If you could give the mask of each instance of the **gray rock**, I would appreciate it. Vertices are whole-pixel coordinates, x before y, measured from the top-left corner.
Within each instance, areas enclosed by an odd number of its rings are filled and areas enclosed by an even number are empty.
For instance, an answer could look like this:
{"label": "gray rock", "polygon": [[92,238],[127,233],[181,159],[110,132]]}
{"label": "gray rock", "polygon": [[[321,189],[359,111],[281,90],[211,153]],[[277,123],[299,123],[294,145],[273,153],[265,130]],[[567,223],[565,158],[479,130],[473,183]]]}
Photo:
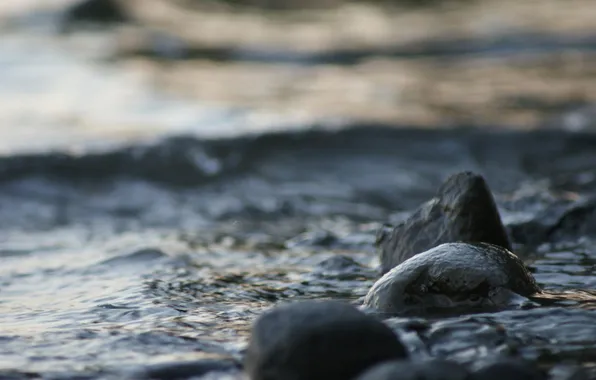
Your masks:
{"label": "gray rock", "polygon": [[514,254],[500,247],[485,243],[446,243],[410,258],[387,273],[373,285],[365,298],[364,305],[386,313],[398,314],[407,312],[460,307],[470,308],[479,307],[496,307],[510,305],[521,295],[525,297],[541,292],[540,288],[521,260]]}
{"label": "gray rock", "polygon": [[342,380],[354,378],[371,366],[384,361],[403,358],[407,356],[406,350],[394,332],[379,320],[367,315],[350,305],[334,301],[305,301],[278,306],[259,317],[253,325],[249,344],[244,361],[246,372],[252,380]]}
{"label": "gray rock", "polygon": [[455,242],[486,242],[511,250],[511,245],[491,193],[483,177],[471,172],[463,172],[450,176],[439,189],[435,197],[423,205],[404,222],[398,225],[390,231],[386,228],[381,229],[377,236],[377,244],[381,252],[381,269],[383,274],[399,264],[419,253],[426,251],[442,243]]}
{"label": "gray rock", "polygon": [[422,361],[393,361],[382,363],[373,367],[357,378],[356,380],[468,380],[469,374],[466,368],[457,363],[439,359],[433,359]]}

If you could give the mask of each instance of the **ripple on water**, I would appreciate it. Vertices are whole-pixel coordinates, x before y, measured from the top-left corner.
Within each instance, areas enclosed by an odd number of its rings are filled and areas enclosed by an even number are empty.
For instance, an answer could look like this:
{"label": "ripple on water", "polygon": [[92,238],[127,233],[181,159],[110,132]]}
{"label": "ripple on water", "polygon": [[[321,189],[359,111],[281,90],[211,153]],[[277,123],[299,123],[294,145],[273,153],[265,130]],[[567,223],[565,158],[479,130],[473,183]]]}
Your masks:
{"label": "ripple on water", "polygon": [[[36,214],[23,219],[14,218],[5,228],[0,247],[6,253],[0,273],[3,286],[0,319],[3,326],[2,369],[43,373],[67,371],[99,377],[99,372],[142,371],[145,366],[214,358],[241,358],[251,323],[258,314],[281,301],[302,299],[342,299],[357,305],[377,278],[378,260],[372,247],[379,224],[377,197],[366,198],[376,206],[355,217],[327,215],[302,210],[301,214],[281,212],[274,208],[235,214],[235,218],[223,219],[204,212],[213,200],[225,203],[226,197],[236,199],[236,207],[255,207],[252,198],[239,195],[234,187],[219,186],[220,196],[208,186],[174,189],[145,182],[120,180],[110,187],[74,184],[68,180],[28,178],[1,184],[3,215],[17,214],[29,201],[55,207],[52,196],[64,195],[70,210],[60,227],[41,229],[28,223]],[[585,307],[560,302],[561,294],[571,288],[589,289],[593,284],[594,254],[589,236],[573,241],[543,244],[528,255],[528,263],[540,283],[551,291],[552,300],[545,295],[541,302],[552,307],[468,316],[389,321],[399,332],[411,351],[421,355],[442,355],[468,364],[496,353],[521,354],[547,365],[566,359],[587,364],[592,353],[594,314]],[[314,188],[297,186],[294,193],[286,193],[287,201],[304,205],[304,199],[323,205],[334,197],[344,197],[338,210],[351,205],[354,194],[338,192],[318,199]],[[305,171],[288,182],[313,181],[322,173]],[[124,214],[119,209],[133,199],[139,204],[140,213]],[[242,188],[244,192],[256,191],[256,198],[267,186]],[[19,188],[35,189],[37,180],[42,192],[19,193]],[[203,223],[185,223],[193,218],[203,219]],[[406,196],[396,195],[402,202],[412,189],[404,189]],[[338,188],[347,186],[338,175]],[[580,303],[593,303],[588,294]],[[416,197],[406,203],[414,206]],[[393,158],[382,165],[391,166]],[[433,194],[430,185],[425,194]]]}

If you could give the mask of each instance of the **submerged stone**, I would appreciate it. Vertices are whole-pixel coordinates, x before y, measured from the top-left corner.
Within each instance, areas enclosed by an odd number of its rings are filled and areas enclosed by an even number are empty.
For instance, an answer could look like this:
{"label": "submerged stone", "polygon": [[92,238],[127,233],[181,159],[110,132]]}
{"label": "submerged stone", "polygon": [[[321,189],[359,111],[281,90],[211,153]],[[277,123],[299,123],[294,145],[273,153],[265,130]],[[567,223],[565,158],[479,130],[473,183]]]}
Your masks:
{"label": "submerged stone", "polygon": [[350,305],[334,301],[305,301],[278,306],[259,317],[253,325],[251,335],[244,362],[245,370],[252,380],[343,380],[355,377],[371,366],[384,361],[405,358],[408,353],[394,332],[380,321],[362,312]]}
{"label": "submerged stone", "polygon": [[354,271],[362,268],[362,265],[349,256],[343,255],[335,255],[325,260],[324,260],[318,264],[315,269],[322,272],[339,272]]}
{"label": "submerged stone", "polygon": [[362,278],[369,278],[374,279],[378,276],[376,270],[366,267],[351,257],[344,255],[336,255],[324,260],[316,265],[313,269],[310,275],[317,278],[327,279],[348,280],[352,280]]}
{"label": "submerged stone", "polygon": [[483,307],[497,307],[511,305],[517,299],[541,292],[535,280],[524,264],[516,255],[501,247],[485,243],[445,243],[411,258],[394,268],[377,281],[369,291],[365,299],[365,305],[386,313],[398,314],[407,312],[462,307],[466,308]]}
{"label": "submerged stone", "polygon": [[454,362],[438,359],[421,361],[393,361],[382,363],[373,367],[357,378],[356,380],[467,380],[469,375],[466,368]]}
{"label": "submerged stone", "polygon": [[410,216],[407,220],[390,230],[385,228],[380,231],[377,237],[377,244],[381,252],[381,268],[383,275],[397,265],[419,253],[426,251],[440,244],[452,242],[483,242],[492,244],[511,250],[511,245],[505,229],[503,225],[493,197],[483,177],[471,172],[463,172],[450,176],[439,189],[435,197],[423,205]]}

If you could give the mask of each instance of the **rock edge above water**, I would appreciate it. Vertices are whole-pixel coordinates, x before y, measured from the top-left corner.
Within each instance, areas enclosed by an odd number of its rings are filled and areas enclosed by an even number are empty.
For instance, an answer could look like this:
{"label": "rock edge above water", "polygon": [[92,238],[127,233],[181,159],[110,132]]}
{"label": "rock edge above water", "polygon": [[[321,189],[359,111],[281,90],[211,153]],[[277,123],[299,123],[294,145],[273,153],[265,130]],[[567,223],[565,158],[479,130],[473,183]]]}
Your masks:
{"label": "rock edge above water", "polygon": [[463,241],[468,242],[481,242],[490,243],[504,248],[508,250],[512,249],[507,233],[503,225],[493,197],[484,178],[480,175],[467,171],[455,174],[449,177],[439,189],[435,197],[421,206],[404,222],[396,226],[390,231],[386,228],[379,231],[377,242],[381,252],[381,270],[383,274],[417,254],[426,251],[443,243]]}
{"label": "rock edge above water", "polygon": [[391,270],[375,283],[365,298],[364,304],[381,312],[396,314],[418,311],[459,307],[474,308],[508,306],[519,295],[526,297],[542,291],[524,264],[517,256],[501,247],[485,243],[446,243],[412,257]]}

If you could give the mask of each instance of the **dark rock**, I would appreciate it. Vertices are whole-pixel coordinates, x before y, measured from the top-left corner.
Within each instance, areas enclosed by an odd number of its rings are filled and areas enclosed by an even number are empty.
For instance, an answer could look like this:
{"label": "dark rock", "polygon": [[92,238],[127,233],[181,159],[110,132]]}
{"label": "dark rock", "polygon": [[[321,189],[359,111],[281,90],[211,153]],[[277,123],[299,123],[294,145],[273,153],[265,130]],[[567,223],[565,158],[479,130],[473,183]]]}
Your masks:
{"label": "dark rock", "polygon": [[504,358],[496,360],[489,364],[483,366],[472,373],[471,380],[547,380],[547,375],[531,363],[521,359]]}
{"label": "dark rock", "polygon": [[414,311],[456,308],[499,307],[511,305],[516,301],[524,301],[519,295],[526,297],[541,291],[535,280],[524,264],[517,256],[501,247],[485,243],[446,243],[411,258],[394,268],[377,281],[369,291],[365,299],[365,306],[374,308],[381,312],[396,314]]}
{"label": "dark rock", "polygon": [[315,270],[319,270],[325,272],[341,272],[352,271],[358,268],[362,268],[362,266],[352,258],[344,255],[336,255],[324,260],[318,264]]}
{"label": "dark rock", "polygon": [[364,273],[369,273],[375,276],[374,270],[364,266],[349,256],[343,255],[335,255],[318,263],[313,270],[313,274],[325,277],[335,277],[345,275],[356,275]]}
{"label": "dark rock", "polygon": [[74,25],[86,23],[103,24],[103,25],[110,24],[124,23],[130,21],[130,17],[122,7],[118,1],[114,0],[82,0],[65,10],[63,19],[64,29],[67,30]]}
{"label": "dark rock", "polygon": [[454,362],[437,359],[422,361],[393,361],[382,363],[373,367],[357,378],[356,380],[467,380],[469,376],[468,371],[462,366]]}
{"label": "dark rock", "polygon": [[368,250],[373,251],[374,235],[371,235],[370,231],[352,231],[350,234],[339,236],[335,233],[323,230],[306,232],[286,241],[286,247],[290,249],[300,248],[322,251],[327,251],[331,249],[341,250],[358,251]]}
{"label": "dark rock", "polygon": [[244,363],[246,371],[252,380],[343,380],[355,377],[371,366],[384,361],[403,358],[407,356],[406,350],[393,331],[379,320],[367,315],[350,305],[334,301],[306,301],[279,306],[259,317],[254,324]]}
{"label": "dark rock", "polygon": [[546,184],[532,184],[515,192],[507,197],[501,204],[503,208],[501,212],[501,216],[513,243],[531,246],[536,246],[546,241],[549,233],[569,208],[573,201],[566,199],[551,192]]}
{"label": "dark rock", "polygon": [[194,361],[166,363],[154,365],[147,368],[142,372],[143,378],[158,380],[170,380],[185,379],[197,376],[202,376],[210,372],[217,372],[240,371],[240,365],[236,362],[231,360],[203,359]]}
{"label": "dark rock", "polygon": [[437,195],[414,212],[412,216],[389,232],[386,227],[379,231],[377,238],[377,244],[381,251],[382,274],[386,273],[392,268],[417,254],[428,250],[440,244],[452,242],[486,242],[511,250],[511,246],[505,229],[502,223],[493,197],[483,177],[471,172],[463,172],[450,176],[439,189]]}
{"label": "dark rock", "polygon": [[545,205],[536,212],[532,213],[530,218],[523,219],[518,221],[514,220],[508,223],[507,226],[513,241],[530,246],[536,246],[543,243],[577,239],[582,236],[592,236],[596,235],[596,198],[588,198],[572,202],[564,200],[557,200],[548,205]]}
{"label": "dark rock", "polygon": [[365,278],[376,279],[378,275],[375,269],[364,266],[349,256],[343,255],[335,255],[318,263],[310,274],[310,278],[344,280],[355,280]]}
{"label": "dark rock", "polygon": [[336,244],[338,239],[331,233],[327,231],[320,230],[318,231],[310,231],[302,234],[294,238],[289,240],[287,243],[288,248],[303,247],[316,247],[329,248]]}
{"label": "dark rock", "polygon": [[543,243],[549,241],[548,236],[553,229],[554,225],[550,224],[547,218],[541,218],[537,217],[532,219],[519,222],[516,222],[506,225],[513,242],[517,244],[521,244],[525,246],[534,247],[538,246]]}
{"label": "dark rock", "polygon": [[596,198],[593,198],[577,202],[570,207],[558,221],[548,232],[548,238],[552,241],[559,241],[567,239],[575,239],[581,236],[592,236],[596,235]]}

